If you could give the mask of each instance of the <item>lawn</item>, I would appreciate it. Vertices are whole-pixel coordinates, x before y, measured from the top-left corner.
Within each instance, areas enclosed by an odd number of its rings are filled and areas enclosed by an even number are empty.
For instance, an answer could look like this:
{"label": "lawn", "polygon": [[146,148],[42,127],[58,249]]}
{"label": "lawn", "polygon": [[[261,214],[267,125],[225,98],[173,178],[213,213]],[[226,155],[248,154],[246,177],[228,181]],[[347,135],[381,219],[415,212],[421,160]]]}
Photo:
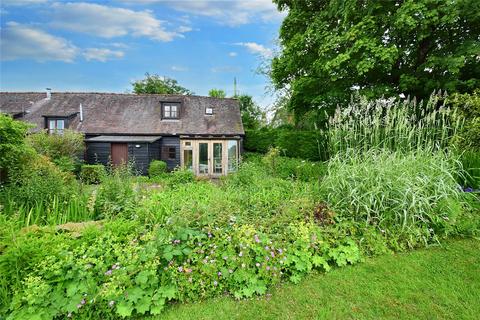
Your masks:
{"label": "lawn", "polygon": [[272,290],[266,297],[240,301],[225,297],[189,304],[177,305],[169,309],[161,318],[166,319],[191,319],[193,314],[198,319],[333,319],[379,319],[476,319],[480,313],[480,275],[478,271],[480,266],[480,241],[473,239],[448,241],[441,247],[433,247],[403,254],[385,255],[380,257],[367,259],[364,263],[344,268],[337,268],[326,274],[314,274],[307,277],[298,285],[289,284]]}

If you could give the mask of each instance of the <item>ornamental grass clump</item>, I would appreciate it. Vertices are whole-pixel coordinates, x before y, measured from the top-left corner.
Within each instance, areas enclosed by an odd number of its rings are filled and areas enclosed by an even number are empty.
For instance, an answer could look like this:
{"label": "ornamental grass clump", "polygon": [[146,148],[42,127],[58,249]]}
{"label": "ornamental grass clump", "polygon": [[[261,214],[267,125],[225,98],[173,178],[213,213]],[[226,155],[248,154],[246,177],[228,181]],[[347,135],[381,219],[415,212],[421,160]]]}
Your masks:
{"label": "ornamental grass clump", "polygon": [[446,96],[434,92],[428,100],[417,103],[415,99],[411,100],[382,99],[370,100],[361,96],[354,96],[347,108],[338,108],[334,116],[329,119],[328,128],[326,132],[329,141],[328,145],[330,155],[350,149],[354,149],[358,152],[365,152],[371,149],[383,149],[406,152],[416,150],[445,150],[453,138],[462,127],[463,123],[462,118],[457,115],[456,109],[451,109],[445,105]]}
{"label": "ornamental grass clump", "polygon": [[426,239],[437,234],[448,232],[462,210],[462,193],[455,179],[454,173],[458,164],[450,159],[446,153],[440,152],[433,153],[425,151],[418,151],[406,153],[394,152],[383,150],[371,150],[363,154],[354,152],[340,153],[331,159],[329,163],[328,173],[322,181],[321,189],[326,201],[336,213],[338,220],[349,220],[375,226],[382,230],[389,229],[394,229],[400,232],[408,232],[416,228],[420,228],[426,232]]}

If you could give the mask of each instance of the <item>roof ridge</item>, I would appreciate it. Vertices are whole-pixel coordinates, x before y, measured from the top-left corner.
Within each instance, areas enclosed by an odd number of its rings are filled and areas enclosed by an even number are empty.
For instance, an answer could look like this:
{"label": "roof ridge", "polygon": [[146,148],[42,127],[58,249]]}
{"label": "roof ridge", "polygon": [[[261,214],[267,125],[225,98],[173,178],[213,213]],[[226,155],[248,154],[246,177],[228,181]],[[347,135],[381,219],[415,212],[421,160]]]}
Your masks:
{"label": "roof ridge", "polygon": [[[106,92],[83,92],[77,91],[79,92],[71,91],[52,91],[51,93],[52,95],[59,94],[84,94],[107,95],[130,96],[157,96],[180,97],[189,97],[204,98],[224,100],[226,99],[231,100],[238,100],[237,98],[229,97],[222,98],[218,97],[214,97],[198,95],[193,95],[171,94],[154,94],[144,93],[140,94],[132,93],[128,93]],[[0,91],[0,94],[45,94],[45,92],[39,91]]]}

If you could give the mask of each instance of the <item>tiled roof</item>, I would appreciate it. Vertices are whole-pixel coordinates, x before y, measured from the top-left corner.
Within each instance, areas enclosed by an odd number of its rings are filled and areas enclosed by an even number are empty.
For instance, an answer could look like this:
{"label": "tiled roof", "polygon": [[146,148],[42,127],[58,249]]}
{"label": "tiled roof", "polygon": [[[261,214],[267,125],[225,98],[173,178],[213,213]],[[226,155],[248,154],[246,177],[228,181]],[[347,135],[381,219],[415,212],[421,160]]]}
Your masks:
{"label": "tiled roof", "polygon": [[[87,93],[53,92],[50,100],[45,99],[46,93],[0,92],[0,112],[11,114],[15,113],[26,112],[22,120],[34,123],[38,126],[34,130],[44,129],[44,116],[60,116],[71,117],[69,128],[89,134],[132,135],[244,135],[238,100],[234,99],[217,98],[197,96],[146,94]],[[161,102],[181,102],[179,120],[161,120]],[[208,107],[213,108],[213,115],[206,115],[204,110]],[[83,122],[79,117],[80,104],[82,105],[83,115]]]}

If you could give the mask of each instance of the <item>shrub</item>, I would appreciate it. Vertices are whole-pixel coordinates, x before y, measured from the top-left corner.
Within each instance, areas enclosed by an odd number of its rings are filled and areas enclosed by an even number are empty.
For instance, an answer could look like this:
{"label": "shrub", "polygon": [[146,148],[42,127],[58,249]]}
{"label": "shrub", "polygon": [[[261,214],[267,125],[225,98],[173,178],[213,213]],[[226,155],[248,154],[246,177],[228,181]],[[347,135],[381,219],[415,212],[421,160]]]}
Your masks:
{"label": "shrub", "polygon": [[148,173],[150,177],[158,177],[164,174],[167,170],[167,166],[166,162],[158,160],[153,160],[150,164],[148,169]]}
{"label": "shrub", "polygon": [[244,150],[254,152],[264,153],[268,152],[269,148],[275,146],[275,129],[266,127],[256,130],[245,130]]}
{"label": "shrub", "polygon": [[195,176],[192,171],[185,169],[181,168],[177,168],[169,174],[168,177],[167,181],[168,185],[173,186],[181,184],[189,183],[195,181]]}
{"label": "shrub", "polygon": [[81,166],[80,177],[81,181],[86,184],[96,184],[100,183],[105,176],[106,175],[106,171],[104,166],[100,164],[95,164],[97,165],[83,165]]}
{"label": "shrub", "polygon": [[95,210],[98,219],[111,218],[121,214],[128,216],[132,211],[135,200],[135,192],[132,186],[133,175],[131,165],[125,165],[110,169],[107,175],[102,179],[102,183],[97,190],[95,202]]}
{"label": "shrub", "polygon": [[375,226],[382,230],[395,228],[405,232],[417,228],[423,229],[422,239],[426,242],[438,235],[447,234],[461,211],[461,192],[453,174],[457,168],[445,153],[432,153],[422,151],[403,154],[395,152],[371,150],[365,154],[360,154],[353,150],[346,154],[338,154],[330,160],[327,174],[322,181],[321,190],[327,202],[336,213],[339,221],[350,220]]}
{"label": "shrub", "polygon": [[31,158],[23,167],[16,171],[11,173],[11,183],[7,188],[17,204],[32,206],[39,203],[43,203],[48,204],[55,196],[61,199],[68,199],[70,194],[76,194],[76,183],[73,176],[60,170],[45,156],[38,155]]}
{"label": "shrub", "polygon": [[455,94],[448,98],[448,104],[460,111],[460,114],[465,121],[465,123],[455,138],[455,142],[461,150],[472,149],[480,151],[480,89],[477,89],[473,94]]}
{"label": "shrub", "polygon": [[6,169],[12,171],[17,170],[21,166],[31,157],[35,154],[34,150],[25,144],[25,137],[31,125],[24,122],[14,120],[10,117],[0,112],[0,183],[7,175]]}
{"label": "shrub", "polygon": [[28,143],[39,153],[47,156],[63,170],[72,172],[77,168],[76,163],[80,162],[80,157],[83,157],[83,152],[85,148],[84,143],[84,135],[79,132],[71,130],[64,130],[63,134],[50,134],[45,130],[29,135],[27,139]]}
{"label": "shrub", "polygon": [[321,131],[311,131],[289,130],[280,130],[276,136],[275,144],[282,152],[286,156],[294,158],[299,158],[316,161],[328,159],[327,151],[326,140]]}

